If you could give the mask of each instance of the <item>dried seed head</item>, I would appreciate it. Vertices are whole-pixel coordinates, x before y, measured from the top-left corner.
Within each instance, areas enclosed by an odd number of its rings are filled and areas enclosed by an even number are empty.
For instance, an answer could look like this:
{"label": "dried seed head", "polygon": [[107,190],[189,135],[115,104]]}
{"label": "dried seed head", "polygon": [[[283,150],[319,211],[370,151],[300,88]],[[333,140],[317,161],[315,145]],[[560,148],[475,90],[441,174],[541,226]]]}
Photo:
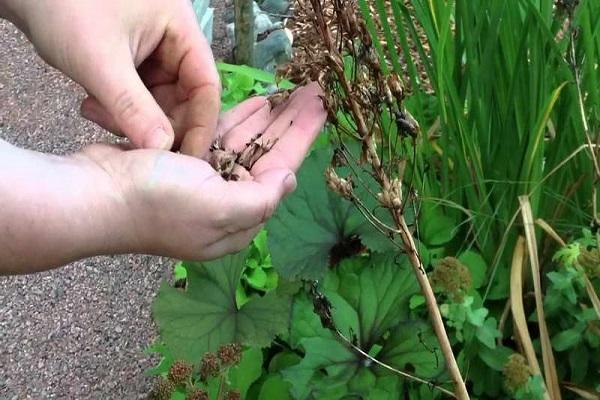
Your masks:
{"label": "dried seed head", "polygon": [[353,196],[353,186],[352,182],[350,178],[346,179],[339,177],[337,173],[333,167],[329,166],[325,172],[325,176],[328,187],[335,193],[348,200],[352,200]]}
{"label": "dried seed head", "polygon": [[509,392],[514,393],[519,389],[524,387],[532,374],[525,358],[520,354],[516,353],[509,356],[507,361],[503,368],[503,373],[505,380],[505,385]]}
{"label": "dried seed head", "polygon": [[150,394],[149,398],[153,400],[170,400],[172,394],[175,390],[176,386],[173,382],[161,378]]}
{"label": "dried seed head", "polygon": [[389,209],[402,209],[402,183],[400,179],[394,178],[390,183],[389,188],[378,194],[378,199],[381,204],[385,207]]}
{"label": "dried seed head", "polygon": [[179,360],[174,362],[169,370],[168,375],[168,379],[176,385],[184,383],[191,375],[193,370],[193,366],[189,363],[185,361]]}
{"label": "dried seed head", "polygon": [[241,361],[242,353],[242,348],[240,344],[235,343],[229,344],[221,345],[218,350],[218,357],[221,361],[222,365],[226,366],[237,365]]}
{"label": "dried seed head", "polygon": [[589,279],[595,279],[596,277],[600,277],[600,252],[597,248],[593,248],[589,250],[585,247],[581,247],[580,254],[577,259],[578,263],[584,268],[585,272]]}
{"label": "dried seed head", "polygon": [[387,83],[392,93],[392,94],[396,99],[398,103],[401,103],[404,97],[404,92],[400,78],[397,74],[390,74],[387,79]]}
{"label": "dried seed head", "polygon": [[201,366],[200,371],[201,380],[205,381],[210,378],[218,376],[220,372],[221,367],[219,359],[215,353],[206,353],[203,358]]}
{"label": "dried seed head", "polygon": [[464,295],[471,287],[471,275],[469,269],[457,259],[453,257],[445,257],[438,262],[430,276],[431,282],[436,291],[446,294],[450,300],[461,304],[464,299]]}
{"label": "dried seed head", "polygon": [[226,399],[229,400],[239,400],[241,399],[241,395],[239,391],[235,390],[231,390],[227,392]]}
{"label": "dried seed head", "polygon": [[187,400],[209,400],[209,396],[207,392],[201,389],[194,389],[189,393],[187,394],[186,399]]}
{"label": "dried seed head", "polygon": [[270,108],[273,109],[286,102],[289,98],[292,92],[291,90],[287,90],[283,89],[277,91],[269,96],[267,99],[270,105]]}

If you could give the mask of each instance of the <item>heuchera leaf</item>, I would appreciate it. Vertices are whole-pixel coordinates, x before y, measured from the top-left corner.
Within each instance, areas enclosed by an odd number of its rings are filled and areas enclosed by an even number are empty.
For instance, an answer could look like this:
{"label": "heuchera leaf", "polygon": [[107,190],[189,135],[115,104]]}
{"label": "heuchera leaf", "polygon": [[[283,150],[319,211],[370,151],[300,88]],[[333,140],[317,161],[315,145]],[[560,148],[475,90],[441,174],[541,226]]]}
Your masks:
{"label": "heuchera leaf", "polygon": [[[328,267],[332,248],[352,238],[360,238],[362,243],[374,251],[389,251],[393,245],[369,223],[354,205],[328,189],[324,177],[324,173],[332,158],[331,148],[317,149],[306,159],[297,176],[298,186],[296,191],[281,204],[273,217],[267,224],[269,248],[271,251],[273,263],[283,277],[289,278],[318,279],[323,277]],[[358,197],[368,199],[367,195],[360,192]]]}
{"label": "heuchera leaf", "polygon": [[273,291],[262,297],[253,297],[240,308],[236,301],[236,291],[244,265],[246,253],[242,252],[212,262],[186,264],[188,268],[188,283],[186,291],[173,288],[164,282],[153,305],[153,316],[159,327],[161,337],[176,359],[184,359],[197,363],[206,352],[216,350],[221,344],[238,342],[245,345],[256,346],[267,346],[276,335],[287,330],[291,305],[291,292]]}
{"label": "heuchera leaf", "polygon": [[[349,339],[355,338],[362,349],[368,352],[375,346],[382,346],[376,357],[394,367],[401,369],[409,369],[421,377],[428,378],[438,375],[443,368],[443,360],[434,337],[428,325],[418,321],[406,322],[409,298],[418,291],[418,285],[406,261],[402,258],[396,259],[392,256],[375,255],[370,257],[356,257],[344,261],[334,270],[329,271],[323,284],[323,291],[332,304],[332,311],[336,326]],[[291,394],[298,399],[339,399],[350,393],[357,394],[357,381],[364,382],[359,391],[364,398],[396,399],[398,392],[390,389],[396,387],[401,378],[388,372],[370,361],[366,360],[330,331],[322,327],[319,317],[314,313],[312,302],[305,296],[297,296],[294,303],[290,339],[291,346],[303,348],[305,355],[301,362],[282,371],[284,378],[292,384]]]}

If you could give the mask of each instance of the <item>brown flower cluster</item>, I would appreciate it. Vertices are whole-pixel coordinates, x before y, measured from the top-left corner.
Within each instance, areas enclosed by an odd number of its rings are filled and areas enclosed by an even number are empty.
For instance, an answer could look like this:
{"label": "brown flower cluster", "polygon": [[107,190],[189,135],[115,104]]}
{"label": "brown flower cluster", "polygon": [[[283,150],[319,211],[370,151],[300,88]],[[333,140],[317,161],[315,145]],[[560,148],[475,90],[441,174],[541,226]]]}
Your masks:
{"label": "brown flower cluster", "polygon": [[526,359],[521,354],[515,353],[508,357],[508,360],[504,366],[503,373],[505,380],[505,385],[508,391],[512,393],[516,392],[519,389],[525,387],[531,375],[531,370],[527,363]]}
{"label": "brown flower cluster", "polygon": [[471,275],[469,269],[457,259],[453,257],[446,257],[439,261],[430,275],[430,280],[436,292],[444,293],[451,301],[459,303],[463,301],[465,293],[471,288]]}

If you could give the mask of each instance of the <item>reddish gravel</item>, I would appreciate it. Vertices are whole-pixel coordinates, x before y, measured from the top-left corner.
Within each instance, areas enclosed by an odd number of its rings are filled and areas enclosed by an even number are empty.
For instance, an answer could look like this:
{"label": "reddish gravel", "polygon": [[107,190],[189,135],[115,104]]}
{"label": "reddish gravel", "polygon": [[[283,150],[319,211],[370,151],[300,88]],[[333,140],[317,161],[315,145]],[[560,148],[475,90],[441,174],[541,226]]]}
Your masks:
{"label": "reddish gravel", "polygon": [[[74,263],[56,271],[28,276],[0,278],[0,399],[144,399],[153,382],[143,372],[156,361],[142,352],[155,339],[155,328],[150,317],[150,306],[161,280],[168,277],[173,261],[147,256],[117,256],[94,258]],[[0,138],[23,148],[57,154],[73,153],[88,143],[110,140],[110,135],[80,117],[77,111],[84,92],[38,58],[32,47],[16,28],[0,19]],[[221,25],[215,38],[220,56],[227,54]]]}

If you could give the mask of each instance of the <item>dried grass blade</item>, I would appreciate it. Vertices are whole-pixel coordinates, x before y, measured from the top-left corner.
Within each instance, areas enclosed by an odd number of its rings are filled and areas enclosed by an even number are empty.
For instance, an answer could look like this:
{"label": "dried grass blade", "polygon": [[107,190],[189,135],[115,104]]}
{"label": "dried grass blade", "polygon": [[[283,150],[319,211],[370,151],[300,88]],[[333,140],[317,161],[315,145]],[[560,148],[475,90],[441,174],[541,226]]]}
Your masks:
{"label": "dried grass blade", "polygon": [[563,387],[568,390],[576,394],[580,397],[585,400],[600,400],[600,393],[592,389],[584,388],[574,384],[568,383],[563,383]]}
{"label": "dried grass blade", "polygon": [[519,200],[527,244],[531,269],[531,273],[533,282],[541,346],[542,355],[546,385],[550,395],[553,400],[561,400],[561,395],[554,356],[546,323],[543,305],[543,296],[541,284],[540,271],[537,245],[534,228],[534,221],[528,196],[519,196]]}
{"label": "dried grass blade", "polygon": [[537,359],[529,331],[527,325],[527,319],[524,310],[522,295],[523,279],[523,271],[526,260],[525,244],[525,240],[523,236],[519,236],[517,240],[513,254],[511,269],[510,284],[510,302],[516,334],[528,363],[533,373],[541,375],[540,367]]}

